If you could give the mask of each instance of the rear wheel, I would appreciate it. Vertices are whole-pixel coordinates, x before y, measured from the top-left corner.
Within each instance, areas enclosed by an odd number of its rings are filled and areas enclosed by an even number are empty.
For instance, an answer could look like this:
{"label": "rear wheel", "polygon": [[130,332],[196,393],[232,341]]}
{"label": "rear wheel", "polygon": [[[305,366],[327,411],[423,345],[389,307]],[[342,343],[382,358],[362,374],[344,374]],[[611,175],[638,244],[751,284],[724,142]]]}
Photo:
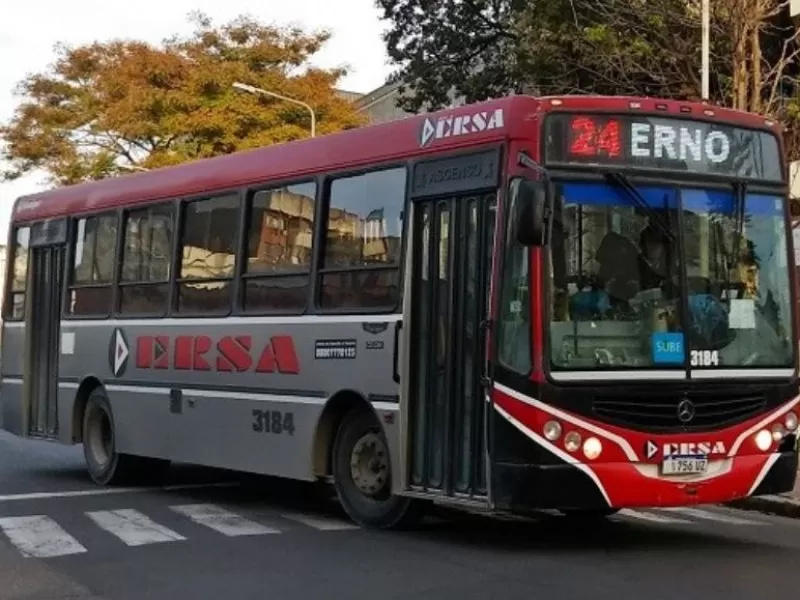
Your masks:
{"label": "rear wheel", "polygon": [[345,416],[338,430],[333,446],[333,473],[336,492],[345,511],[354,522],[365,527],[387,529],[405,527],[415,524],[421,518],[421,503],[409,498],[392,495],[391,490],[392,478],[391,461],[387,443],[382,428],[372,413],[364,409],[354,409]]}
{"label": "rear wheel", "polygon": [[170,462],[164,460],[141,457],[119,453],[116,449],[116,428],[109,401],[103,389],[99,387],[89,393],[83,419],[83,443],[84,455],[90,477],[96,483],[103,486],[116,485],[149,479],[160,479],[166,472]]}

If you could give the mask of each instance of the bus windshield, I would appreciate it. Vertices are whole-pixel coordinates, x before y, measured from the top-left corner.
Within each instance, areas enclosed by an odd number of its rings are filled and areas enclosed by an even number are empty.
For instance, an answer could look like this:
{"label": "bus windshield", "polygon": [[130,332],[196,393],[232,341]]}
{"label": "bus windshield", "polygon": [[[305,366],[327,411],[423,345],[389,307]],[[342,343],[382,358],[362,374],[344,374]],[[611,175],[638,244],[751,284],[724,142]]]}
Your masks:
{"label": "bus windshield", "polygon": [[643,185],[623,186],[597,182],[572,182],[556,185],[551,243],[549,339],[551,371],[614,369],[650,369],[785,368],[793,365],[790,277],[784,201],[779,195],[747,192],[737,186]]}

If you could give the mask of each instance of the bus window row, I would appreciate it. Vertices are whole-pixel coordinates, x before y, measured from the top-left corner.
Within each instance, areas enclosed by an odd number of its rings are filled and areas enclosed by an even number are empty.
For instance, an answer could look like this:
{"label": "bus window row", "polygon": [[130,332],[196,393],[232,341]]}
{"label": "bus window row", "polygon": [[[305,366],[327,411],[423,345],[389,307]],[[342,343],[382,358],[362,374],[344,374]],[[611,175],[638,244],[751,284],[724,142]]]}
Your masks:
{"label": "bus window row", "polygon": [[[317,291],[313,304],[321,310],[393,310],[397,305],[400,292],[399,272],[406,179],[405,167],[375,171],[331,180],[321,215],[317,215],[317,182],[309,181],[250,191],[244,204],[238,191],[179,203],[171,201],[76,218],[73,223],[68,259],[65,316],[75,317],[195,315],[223,315],[231,312],[296,314],[304,312],[311,301],[311,277],[317,277]],[[12,271],[7,290],[6,319],[23,320],[29,249],[29,227],[16,229]],[[315,232],[325,221],[316,275],[312,273]]]}

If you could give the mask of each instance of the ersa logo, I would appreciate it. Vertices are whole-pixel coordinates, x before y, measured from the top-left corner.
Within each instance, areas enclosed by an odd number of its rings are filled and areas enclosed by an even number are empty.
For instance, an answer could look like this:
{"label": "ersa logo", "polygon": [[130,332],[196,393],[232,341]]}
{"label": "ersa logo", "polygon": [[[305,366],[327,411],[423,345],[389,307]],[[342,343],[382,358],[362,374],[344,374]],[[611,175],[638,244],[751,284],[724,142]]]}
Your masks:
{"label": "ersa logo", "polygon": [[420,147],[424,147],[436,140],[473,134],[504,128],[504,110],[499,108],[492,111],[486,111],[440,117],[438,119],[426,118],[423,122],[419,137]]}
{"label": "ersa logo", "polygon": [[691,442],[667,443],[660,446],[649,439],[645,445],[645,455],[647,460],[653,459],[661,452],[662,458],[667,459],[671,457],[682,456],[696,456],[700,455],[705,456],[725,454],[726,450],[725,444],[721,441],[711,442]]}
{"label": "ersa logo", "polygon": [[249,335],[228,335],[217,338],[206,335],[181,335],[173,337],[166,335],[139,335],[136,340],[135,367],[141,369],[199,371],[272,373],[297,375],[300,371],[299,360],[292,337],[287,335],[274,335],[265,340],[257,340]]}

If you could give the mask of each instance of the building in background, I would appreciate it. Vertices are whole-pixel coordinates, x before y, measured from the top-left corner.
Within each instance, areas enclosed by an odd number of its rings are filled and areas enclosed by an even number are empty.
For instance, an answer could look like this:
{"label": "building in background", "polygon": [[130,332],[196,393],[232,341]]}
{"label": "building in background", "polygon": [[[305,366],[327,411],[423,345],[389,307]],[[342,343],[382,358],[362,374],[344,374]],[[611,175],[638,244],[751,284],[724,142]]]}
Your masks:
{"label": "building in background", "polygon": [[[370,125],[388,122],[408,117],[417,114],[404,110],[396,105],[400,95],[400,83],[387,83],[361,96],[355,100],[355,105],[358,111],[366,114]],[[451,91],[449,109],[465,104],[465,100]],[[419,113],[429,112],[424,108]]]}

